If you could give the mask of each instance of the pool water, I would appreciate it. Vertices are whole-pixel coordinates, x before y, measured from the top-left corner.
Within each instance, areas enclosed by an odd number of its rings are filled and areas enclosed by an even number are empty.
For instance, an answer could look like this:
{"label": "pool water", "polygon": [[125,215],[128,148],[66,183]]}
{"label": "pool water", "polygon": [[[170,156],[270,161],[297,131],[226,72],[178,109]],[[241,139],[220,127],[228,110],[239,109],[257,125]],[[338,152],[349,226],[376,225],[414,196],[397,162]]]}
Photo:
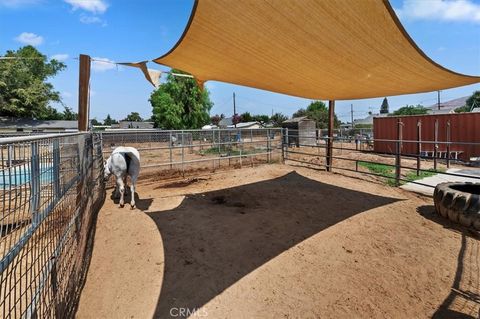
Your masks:
{"label": "pool water", "polygon": [[[12,186],[18,186],[30,183],[31,179],[31,169],[29,165],[26,164],[14,167],[0,171],[0,188],[4,189],[8,188]],[[46,184],[50,183],[53,179],[53,166],[49,165],[50,166],[40,166],[40,184]]]}

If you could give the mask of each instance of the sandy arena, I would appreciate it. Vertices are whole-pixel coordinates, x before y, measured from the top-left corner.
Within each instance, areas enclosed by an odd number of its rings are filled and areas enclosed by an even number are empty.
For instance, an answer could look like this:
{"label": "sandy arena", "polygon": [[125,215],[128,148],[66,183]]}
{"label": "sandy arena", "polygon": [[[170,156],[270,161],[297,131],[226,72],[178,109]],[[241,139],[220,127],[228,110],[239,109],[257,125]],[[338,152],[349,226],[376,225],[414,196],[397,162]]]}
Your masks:
{"label": "sandy arena", "polygon": [[480,306],[480,248],[478,234],[450,223],[434,213],[431,199],[377,183],[304,168],[275,164],[249,168],[226,170],[193,178],[161,180],[147,176],[138,187],[137,209],[119,208],[110,197],[111,188],[98,218],[93,255],[77,314],[77,318],[180,318],[190,316],[196,318],[478,318]]}

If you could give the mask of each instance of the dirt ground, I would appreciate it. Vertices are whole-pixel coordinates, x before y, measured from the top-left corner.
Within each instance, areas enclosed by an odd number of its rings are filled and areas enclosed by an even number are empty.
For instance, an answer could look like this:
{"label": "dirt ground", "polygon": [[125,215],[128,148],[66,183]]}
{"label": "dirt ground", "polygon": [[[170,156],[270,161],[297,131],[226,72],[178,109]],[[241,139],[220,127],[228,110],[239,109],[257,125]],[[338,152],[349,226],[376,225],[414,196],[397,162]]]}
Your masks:
{"label": "dirt ground", "polygon": [[118,208],[108,193],[106,202],[99,215],[91,264],[77,314],[80,318],[239,318],[478,318],[480,306],[480,249],[478,233],[456,226],[434,214],[431,199],[377,183],[310,169],[274,164],[255,167],[199,174],[185,179],[144,179],[138,187],[137,209]]}

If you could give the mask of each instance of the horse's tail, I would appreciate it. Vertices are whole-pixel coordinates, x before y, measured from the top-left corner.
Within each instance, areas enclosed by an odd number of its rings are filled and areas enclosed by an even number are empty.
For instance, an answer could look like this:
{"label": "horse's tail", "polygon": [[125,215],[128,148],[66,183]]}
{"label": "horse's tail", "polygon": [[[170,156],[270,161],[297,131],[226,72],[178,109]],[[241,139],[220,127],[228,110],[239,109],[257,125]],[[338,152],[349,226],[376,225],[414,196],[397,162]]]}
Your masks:
{"label": "horse's tail", "polygon": [[130,153],[124,153],[124,155],[126,163],[126,167],[127,175],[130,171],[130,167],[131,159],[132,154]]}

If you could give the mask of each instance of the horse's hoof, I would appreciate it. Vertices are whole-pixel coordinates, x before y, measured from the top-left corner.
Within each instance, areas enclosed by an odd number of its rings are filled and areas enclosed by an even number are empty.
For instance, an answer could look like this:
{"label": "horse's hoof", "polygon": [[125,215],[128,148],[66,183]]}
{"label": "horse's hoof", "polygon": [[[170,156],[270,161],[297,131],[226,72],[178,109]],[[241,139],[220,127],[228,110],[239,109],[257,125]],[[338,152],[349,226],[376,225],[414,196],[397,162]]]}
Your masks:
{"label": "horse's hoof", "polygon": [[122,208],[124,207],[124,204],[120,204],[119,207]]}
{"label": "horse's hoof", "polygon": [[133,205],[131,206],[131,210],[133,210],[137,207],[134,205]]}

